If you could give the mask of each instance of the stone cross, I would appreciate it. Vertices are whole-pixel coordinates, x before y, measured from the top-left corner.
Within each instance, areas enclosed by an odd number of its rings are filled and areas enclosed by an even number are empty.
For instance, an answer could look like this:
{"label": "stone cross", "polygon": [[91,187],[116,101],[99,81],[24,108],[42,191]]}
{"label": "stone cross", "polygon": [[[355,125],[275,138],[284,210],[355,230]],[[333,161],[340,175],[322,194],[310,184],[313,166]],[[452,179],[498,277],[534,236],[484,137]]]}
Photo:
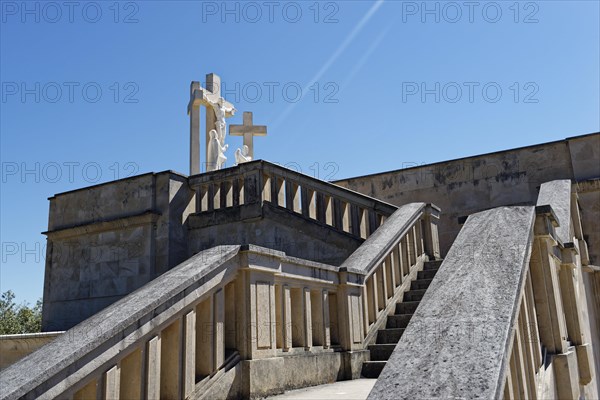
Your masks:
{"label": "stone cross", "polygon": [[209,132],[213,129],[218,130],[216,123],[216,115],[214,109],[215,105],[220,104],[224,112],[224,118],[232,117],[236,111],[233,105],[221,97],[221,81],[218,75],[212,73],[206,75],[206,89],[201,87],[199,82],[195,81],[191,81],[190,92],[190,101],[188,105],[188,115],[190,115],[190,175],[200,174],[200,105],[207,107],[206,115],[205,138],[205,147],[206,151],[205,160],[208,160],[208,154]]}
{"label": "stone cross", "polygon": [[243,125],[230,125],[229,134],[233,136],[243,136],[243,144],[248,147],[248,154],[254,161],[253,144],[253,136],[267,136],[267,127],[262,125],[253,125],[253,112],[243,112]]}

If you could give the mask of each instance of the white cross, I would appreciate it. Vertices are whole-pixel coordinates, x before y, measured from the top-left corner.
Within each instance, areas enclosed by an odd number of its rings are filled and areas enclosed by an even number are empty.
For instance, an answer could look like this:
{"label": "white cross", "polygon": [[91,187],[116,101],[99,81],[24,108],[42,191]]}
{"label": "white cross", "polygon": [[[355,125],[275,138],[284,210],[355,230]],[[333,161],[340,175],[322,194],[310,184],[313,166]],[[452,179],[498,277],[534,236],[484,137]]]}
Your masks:
{"label": "white cross", "polygon": [[253,144],[253,136],[267,136],[267,127],[263,125],[253,125],[253,116],[252,112],[243,112],[243,125],[230,125],[229,134],[233,136],[243,136],[243,144],[248,147],[248,154],[254,161]]}

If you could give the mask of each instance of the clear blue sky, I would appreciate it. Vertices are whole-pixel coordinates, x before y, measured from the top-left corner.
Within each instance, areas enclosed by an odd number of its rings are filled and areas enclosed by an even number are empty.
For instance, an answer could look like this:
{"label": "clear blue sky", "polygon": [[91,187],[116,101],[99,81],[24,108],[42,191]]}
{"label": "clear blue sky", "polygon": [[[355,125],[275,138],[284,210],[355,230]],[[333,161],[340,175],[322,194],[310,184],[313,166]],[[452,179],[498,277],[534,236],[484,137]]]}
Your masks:
{"label": "clear blue sky", "polygon": [[[78,2],[69,7],[62,2],[2,1],[1,42],[1,146],[2,168],[1,218],[2,264],[0,274],[0,291],[14,290],[19,301],[33,302],[42,295],[45,237],[39,233],[47,229],[49,195],[139,173],[170,169],[188,173],[188,119],[186,112],[190,80],[204,80],[205,73],[217,72],[224,81],[227,99],[235,104],[239,113],[227,123],[241,123],[243,111],[253,111],[255,124],[268,124],[269,136],[255,139],[255,157],[290,165],[321,178],[338,179],[554,140],[599,130],[599,1],[477,2],[326,1],[322,2],[226,2],[194,2],[190,1]],[[242,138],[228,138],[230,161]]]}

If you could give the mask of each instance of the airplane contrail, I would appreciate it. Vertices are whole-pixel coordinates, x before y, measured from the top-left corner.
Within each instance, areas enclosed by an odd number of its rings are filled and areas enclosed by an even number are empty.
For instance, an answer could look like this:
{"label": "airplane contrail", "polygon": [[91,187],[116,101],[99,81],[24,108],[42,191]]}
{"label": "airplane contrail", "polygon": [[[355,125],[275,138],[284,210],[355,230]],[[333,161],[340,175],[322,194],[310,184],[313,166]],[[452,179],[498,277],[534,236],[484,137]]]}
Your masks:
{"label": "airplane contrail", "polygon": [[299,100],[293,103],[290,103],[288,106],[273,123],[274,128],[283,122],[283,121],[291,112],[295,107],[305,96],[311,86],[318,81],[335,62],[343,52],[347,48],[384,2],[384,0],[377,0],[344,40],[309,82],[303,89]]}

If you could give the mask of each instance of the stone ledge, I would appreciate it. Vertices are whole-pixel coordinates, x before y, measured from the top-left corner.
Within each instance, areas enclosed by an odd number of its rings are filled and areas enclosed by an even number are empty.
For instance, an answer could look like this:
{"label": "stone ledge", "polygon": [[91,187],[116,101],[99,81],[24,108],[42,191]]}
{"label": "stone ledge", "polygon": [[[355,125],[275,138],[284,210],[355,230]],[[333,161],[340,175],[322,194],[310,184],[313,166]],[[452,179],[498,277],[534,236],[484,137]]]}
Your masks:
{"label": "stone ledge", "polygon": [[152,210],[148,210],[138,214],[99,221],[91,221],[86,223],[63,227],[50,231],[41,232],[52,240],[63,239],[71,237],[97,233],[114,230],[124,229],[152,223],[155,223],[162,214]]}

